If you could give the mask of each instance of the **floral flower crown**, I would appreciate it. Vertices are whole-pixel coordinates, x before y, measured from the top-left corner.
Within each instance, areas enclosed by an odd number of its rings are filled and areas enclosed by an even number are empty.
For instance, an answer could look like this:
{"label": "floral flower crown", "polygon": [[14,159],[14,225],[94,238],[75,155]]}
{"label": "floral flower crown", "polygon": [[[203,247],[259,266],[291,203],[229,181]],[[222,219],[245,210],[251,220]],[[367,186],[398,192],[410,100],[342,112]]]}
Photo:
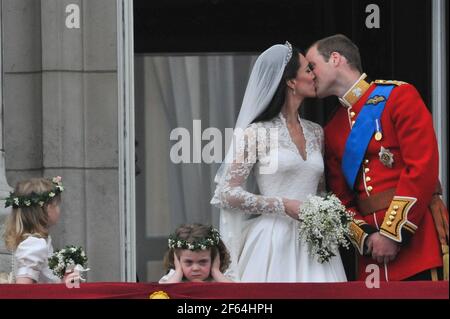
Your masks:
{"label": "floral flower crown", "polygon": [[198,250],[205,250],[211,247],[217,246],[220,240],[220,235],[218,230],[212,227],[211,226],[210,231],[208,236],[200,239],[193,242],[189,242],[184,239],[179,239],[175,233],[170,235],[168,241],[168,247],[175,249],[188,249],[193,251]]}
{"label": "floral flower crown", "polygon": [[58,176],[51,179],[53,186],[51,190],[47,192],[39,193],[32,192],[31,194],[27,195],[17,195],[11,191],[9,196],[5,200],[5,208],[11,206],[14,208],[27,207],[38,205],[41,207],[46,203],[50,202],[54,197],[64,191],[64,187],[62,185],[61,178],[62,177]]}

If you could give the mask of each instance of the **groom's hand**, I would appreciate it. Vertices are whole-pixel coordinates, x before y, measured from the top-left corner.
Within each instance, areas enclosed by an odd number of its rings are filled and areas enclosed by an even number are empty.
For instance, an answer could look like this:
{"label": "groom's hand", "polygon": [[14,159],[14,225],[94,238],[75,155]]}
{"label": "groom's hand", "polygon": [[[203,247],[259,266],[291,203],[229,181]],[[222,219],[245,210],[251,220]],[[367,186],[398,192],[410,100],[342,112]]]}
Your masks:
{"label": "groom's hand", "polygon": [[397,254],[400,249],[400,245],[396,242],[380,234],[379,232],[375,232],[369,236],[367,245],[368,249],[368,253],[371,253],[373,259],[380,263],[388,263],[394,260]]}

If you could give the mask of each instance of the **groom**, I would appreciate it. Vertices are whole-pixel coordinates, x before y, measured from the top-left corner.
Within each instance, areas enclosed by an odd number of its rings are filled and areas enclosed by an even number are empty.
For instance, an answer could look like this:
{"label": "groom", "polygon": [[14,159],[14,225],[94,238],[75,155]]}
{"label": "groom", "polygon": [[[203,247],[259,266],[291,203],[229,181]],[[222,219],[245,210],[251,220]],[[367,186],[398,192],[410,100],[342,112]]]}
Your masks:
{"label": "groom", "polygon": [[351,227],[353,235],[352,242],[360,253],[358,274],[359,280],[364,280],[375,268],[366,266],[376,264],[381,280],[433,280],[442,270],[441,248],[431,213],[428,208],[438,182],[438,149],[431,116],[415,87],[401,81],[370,80],[362,70],[359,50],[353,42],[343,35],[335,35],[318,41],[308,49],[306,57],[315,76],[316,93],[319,98],[334,95],[338,97],[342,105],[325,128],[326,165],[328,186],[355,215]]}

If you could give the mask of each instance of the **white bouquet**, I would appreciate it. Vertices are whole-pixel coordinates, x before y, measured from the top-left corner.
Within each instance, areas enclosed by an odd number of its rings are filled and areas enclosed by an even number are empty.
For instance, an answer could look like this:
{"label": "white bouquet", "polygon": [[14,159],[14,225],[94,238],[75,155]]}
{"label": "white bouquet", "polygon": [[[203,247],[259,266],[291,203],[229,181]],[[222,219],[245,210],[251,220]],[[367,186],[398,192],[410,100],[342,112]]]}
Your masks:
{"label": "white bouquet", "polygon": [[299,228],[300,240],[304,240],[308,243],[309,251],[312,256],[317,257],[318,262],[323,263],[329,261],[331,257],[337,255],[339,246],[349,248],[349,242],[347,238],[350,234],[350,230],[349,226],[353,217],[353,213],[348,212],[345,207],[337,197],[333,194],[328,194],[324,197],[309,195],[307,199],[301,207],[299,215],[300,224]]}
{"label": "white bouquet", "polygon": [[62,279],[66,273],[75,270],[81,271],[85,271],[90,270],[83,268],[87,266],[87,257],[81,246],[80,248],[72,245],[69,245],[62,249],[56,251],[52,255],[48,260],[49,267],[55,275]]}

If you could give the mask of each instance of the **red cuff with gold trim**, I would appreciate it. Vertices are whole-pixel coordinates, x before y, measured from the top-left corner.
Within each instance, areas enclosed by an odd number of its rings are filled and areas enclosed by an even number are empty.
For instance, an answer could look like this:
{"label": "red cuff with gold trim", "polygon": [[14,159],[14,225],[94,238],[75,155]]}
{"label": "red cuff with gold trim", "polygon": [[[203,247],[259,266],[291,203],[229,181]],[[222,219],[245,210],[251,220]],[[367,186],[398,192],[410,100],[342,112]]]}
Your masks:
{"label": "red cuff with gold trim", "polygon": [[380,228],[380,234],[381,234],[397,242],[402,243],[406,243],[410,239],[417,229],[417,226],[415,225],[407,219],[408,213],[412,206],[416,203],[417,199],[412,197],[394,196],[394,197],[386,213],[382,224]]}
{"label": "red cuff with gold trim", "polygon": [[350,227],[351,235],[350,240],[355,247],[362,256],[364,253],[365,241],[367,237],[371,234],[378,231],[377,230],[376,228],[366,223],[364,220],[355,219],[351,222]]}

